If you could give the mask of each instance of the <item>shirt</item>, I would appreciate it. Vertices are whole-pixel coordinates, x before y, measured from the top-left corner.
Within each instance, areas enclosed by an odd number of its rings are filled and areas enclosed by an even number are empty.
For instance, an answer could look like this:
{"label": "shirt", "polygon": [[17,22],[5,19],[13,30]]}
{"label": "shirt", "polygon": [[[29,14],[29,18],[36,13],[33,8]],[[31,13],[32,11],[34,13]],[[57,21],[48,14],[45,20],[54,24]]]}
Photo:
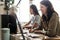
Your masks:
{"label": "shirt", "polygon": [[38,15],[36,15],[31,18],[31,23],[29,24],[34,25],[32,24],[36,23],[39,25],[36,27],[39,27],[40,23],[40,16]]}

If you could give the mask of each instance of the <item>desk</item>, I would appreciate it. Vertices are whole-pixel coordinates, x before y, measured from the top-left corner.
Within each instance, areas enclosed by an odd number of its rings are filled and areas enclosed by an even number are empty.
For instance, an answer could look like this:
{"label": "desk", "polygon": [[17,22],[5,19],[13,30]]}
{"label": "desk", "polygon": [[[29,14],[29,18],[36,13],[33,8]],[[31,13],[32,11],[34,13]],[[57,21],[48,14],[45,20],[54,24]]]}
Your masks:
{"label": "desk", "polygon": [[[39,38],[35,38],[29,37],[26,35],[24,35],[26,40],[60,40],[60,37],[59,36],[50,38],[44,35],[40,34],[37,34],[41,36]],[[22,38],[21,34],[11,34],[11,40],[22,40]]]}
{"label": "desk", "polygon": [[45,38],[45,40],[60,40],[60,36],[57,36],[57,37]]}
{"label": "desk", "polygon": [[[32,33],[28,33],[28,34],[24,34],[26,40],[60,40],[60,36],[55,37],[51,37],[51,38],[42,34],[38,34]],[[23,39],[21,35],[22,34],[11,34],[11,40],[22,40]],[[33,38],[27,35],[31,35],[29,34],[33,35],[39,35],[39,37],[37,38]],[[27,30],[24,31],[29,32]]]}
{"label": "desk", "polygon": [[[22,40],[22,38],[21,34],[11,34],[11,40]],[[29,37],[25,34],[24,33],[25,39],[26,40],[42,40],[43,35],[39,35],[42,37],[36,38]]]}

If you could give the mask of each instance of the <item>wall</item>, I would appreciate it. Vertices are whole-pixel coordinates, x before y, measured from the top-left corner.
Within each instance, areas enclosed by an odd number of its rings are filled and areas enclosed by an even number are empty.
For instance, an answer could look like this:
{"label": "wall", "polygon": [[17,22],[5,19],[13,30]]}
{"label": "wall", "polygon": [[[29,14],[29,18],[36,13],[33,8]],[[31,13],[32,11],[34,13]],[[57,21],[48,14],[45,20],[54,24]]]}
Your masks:
{"label": "wall", "polygon": [[[1,14],[4,14],[5,10],[4,12],[4,2],[0,2],[0,40],[1,40]],[[1,4],[2,4],[2,5],[1,6]]]}

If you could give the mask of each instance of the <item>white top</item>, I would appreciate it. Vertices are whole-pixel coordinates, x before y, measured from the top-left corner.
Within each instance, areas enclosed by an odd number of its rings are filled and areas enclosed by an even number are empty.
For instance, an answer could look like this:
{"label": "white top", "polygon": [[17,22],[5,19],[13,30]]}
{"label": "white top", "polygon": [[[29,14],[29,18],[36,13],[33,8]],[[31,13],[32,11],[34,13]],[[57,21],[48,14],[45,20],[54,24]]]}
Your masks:
{"label": "white top", "polygon": [[34,16],[31,18],[31,23],[29,24],[33,25],[35,23],[39,24],[38,25],[39,28],[40,22],[40,16],[38,15]]}

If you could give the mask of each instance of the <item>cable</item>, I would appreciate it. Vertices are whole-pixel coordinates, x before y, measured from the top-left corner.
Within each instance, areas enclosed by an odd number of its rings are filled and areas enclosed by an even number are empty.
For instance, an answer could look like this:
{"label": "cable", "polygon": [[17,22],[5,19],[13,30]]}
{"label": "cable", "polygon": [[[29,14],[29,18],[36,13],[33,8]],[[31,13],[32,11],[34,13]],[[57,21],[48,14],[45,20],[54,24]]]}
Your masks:
{"label": "cable", "polygon": [[16,6],[17,7],[21,1],[22,0],[19,0],[19,1]]}
{"label": "cable", "polygon": [[23,40],[25,40],[25,36],[23,35],[23,31],[21,27],[21,25],[18,19],[17,19],[20,30],[23,38]]}

